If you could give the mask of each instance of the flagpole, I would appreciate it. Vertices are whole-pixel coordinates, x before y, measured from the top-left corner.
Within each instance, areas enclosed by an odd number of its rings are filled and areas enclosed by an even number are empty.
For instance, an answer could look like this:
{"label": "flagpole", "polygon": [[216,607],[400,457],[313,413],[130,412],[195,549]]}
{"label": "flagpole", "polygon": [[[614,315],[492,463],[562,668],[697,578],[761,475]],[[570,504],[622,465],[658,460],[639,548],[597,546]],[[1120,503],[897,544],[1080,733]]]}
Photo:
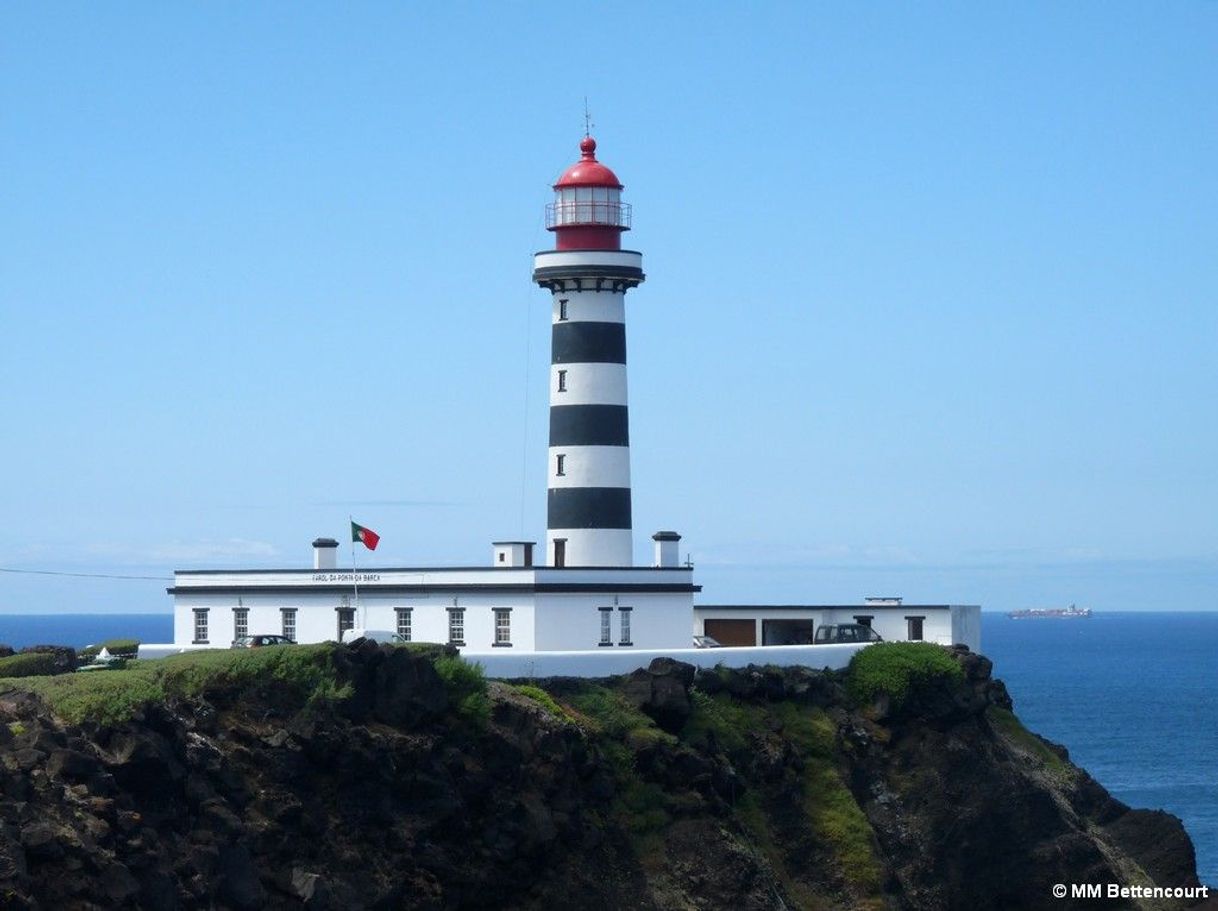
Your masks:
{"label": "flagpole", "polygon": [[[358,589],[356,561],[354,544],[355,542],[354,528],[355,524],[351,515],[349,515],[349,520],[351,527],[351,549],[353,569],[353,582],[356,610],[358,611],[360,607]],[[361,622],[366,629],[366,616],[361,618]]]}

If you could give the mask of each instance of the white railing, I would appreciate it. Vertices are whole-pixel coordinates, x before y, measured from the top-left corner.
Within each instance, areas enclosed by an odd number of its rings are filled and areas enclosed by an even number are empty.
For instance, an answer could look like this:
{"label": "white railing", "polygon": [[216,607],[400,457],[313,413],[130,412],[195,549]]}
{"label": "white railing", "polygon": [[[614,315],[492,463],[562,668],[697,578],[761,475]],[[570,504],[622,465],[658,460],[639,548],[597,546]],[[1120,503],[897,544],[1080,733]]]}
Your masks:
{"label": "white railing", "polygon": [[565,201],[546,204],[546,228],[580,225],[603,225],[619,227],[629,230],[632,224],[632,206],[627,203],[604,201]]}

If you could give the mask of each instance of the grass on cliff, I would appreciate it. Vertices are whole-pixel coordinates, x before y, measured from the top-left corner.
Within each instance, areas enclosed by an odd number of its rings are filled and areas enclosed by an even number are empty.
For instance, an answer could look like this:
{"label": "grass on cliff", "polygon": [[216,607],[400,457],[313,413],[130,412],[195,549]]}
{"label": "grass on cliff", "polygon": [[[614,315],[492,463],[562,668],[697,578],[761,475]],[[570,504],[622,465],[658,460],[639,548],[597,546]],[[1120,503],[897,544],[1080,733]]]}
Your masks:
{"label": "grass on cliff", "polygon": [[108,725],[129,719],[141,707],[174,696],[197,696],[211,689],[243,689],[262,686],[282,687],[312,703],[339,700],[349,695],[349,689],[338,682],[332,659],[334,645],[324,644],[255,649],[198,651],[151,661],[134,661],[124,670],[0,680],[0,691],[29,691],[41,696],[55,714],[71,724],[89,719]]}
{"label": "grass on cliff", "polygon": [[480,664],[467,661],[456,655],[442,655],[434,659],[434,666],[445,687],[450,708],[463,720],[478,728],[485,728],[490,716],[490,701],[487,695],[487,682]]}
{"label": "grass on cliff", "polygon": [[909,642],[885,642],[872,645],[855,653],[846,671],[847,693],[857,705],[867,705],[884,692],[888,695],[893,708],[900,708],[917,688],[942,680],[959,681],[963,679],[963,669],[943,647],[929,643]]}
{"label": "grass on cliff", "polygon": [[1011,711],[995,706],[989,706],[986,710],[986,718],[995,730],[1022,751],[1036,758],[1051,772],[1059,776],[1068,776],[1072,774],[1072,767],[1055,753],[1038,737],[1026,728]]}
{"label": "grass on cliff", "polygon": [[[694,688],[691,694],[695,711],[681,732],[682,739],[702,749],[717,745],[739,768],[746,768],[757,747],[756,739],[768,732],[778,732],[796,747],[803,762],[800,784],[804,811],[816,840],[829,850],[843,878],[860,896],[875,897],[880,893],[883,872],[875,853],[871,826],[840,775],[835,756],[835,726],[824,710],[787,702],[757,704],[736,699],[723,692],[712,696]],[[793,897],[806,897],[807,889],[795,879],[802,859],[786,855],[764,809],[765,801],[755,788],[743,795],[736,807],[737,815]]]}

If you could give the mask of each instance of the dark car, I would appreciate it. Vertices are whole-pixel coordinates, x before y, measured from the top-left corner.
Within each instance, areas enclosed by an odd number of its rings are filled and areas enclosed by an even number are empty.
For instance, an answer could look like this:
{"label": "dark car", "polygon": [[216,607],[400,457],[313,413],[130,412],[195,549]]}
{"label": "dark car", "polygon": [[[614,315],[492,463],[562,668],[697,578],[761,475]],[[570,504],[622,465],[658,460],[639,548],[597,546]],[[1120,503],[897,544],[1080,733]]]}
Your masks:
{"label": "dark car", "polygon": [[868,626],[855,623],[845,623],[841,624],[824,624],[815,631],[814,644],[877,642],[883,641],[881,636]]}
{"label": "dark car", "polygon": [[282,635],[270,634],[257,634],[241,637],[233,641],[232,648],[255,648],[268,646],[287,645],[295,644],[292,640]]}

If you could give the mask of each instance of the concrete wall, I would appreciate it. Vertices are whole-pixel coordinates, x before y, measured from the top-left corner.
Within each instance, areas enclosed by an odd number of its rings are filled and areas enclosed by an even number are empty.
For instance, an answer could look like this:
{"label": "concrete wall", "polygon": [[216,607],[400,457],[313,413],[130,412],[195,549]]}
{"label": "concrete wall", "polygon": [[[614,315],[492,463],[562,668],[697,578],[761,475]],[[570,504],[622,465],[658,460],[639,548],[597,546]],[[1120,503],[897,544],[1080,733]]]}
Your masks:
{"label": "concrete wall", "polygon": [[979,605],[953,605],[951,608],[952,644],[961,643],[966,645],[974,652],[981,652],[981,621]]}
{"label": "concrete wall", "polygon": [[751,664],[840,669],[846,666],[855,652],[866,646],[862,644],[836,644],[813,646],[786,646],[739,648],[644,650],[640,649],[601,649],[585,651],[516,653],[500,650],[493,653],[466,651],[462,654],[467,660],[479,663],[488,677],[502,679],[537,678],[558,676],[601,677],[623,674],[645,667],[656,657],[668,657],[700,667],[709,668],[721,664],[726,667],[741,668]]}

